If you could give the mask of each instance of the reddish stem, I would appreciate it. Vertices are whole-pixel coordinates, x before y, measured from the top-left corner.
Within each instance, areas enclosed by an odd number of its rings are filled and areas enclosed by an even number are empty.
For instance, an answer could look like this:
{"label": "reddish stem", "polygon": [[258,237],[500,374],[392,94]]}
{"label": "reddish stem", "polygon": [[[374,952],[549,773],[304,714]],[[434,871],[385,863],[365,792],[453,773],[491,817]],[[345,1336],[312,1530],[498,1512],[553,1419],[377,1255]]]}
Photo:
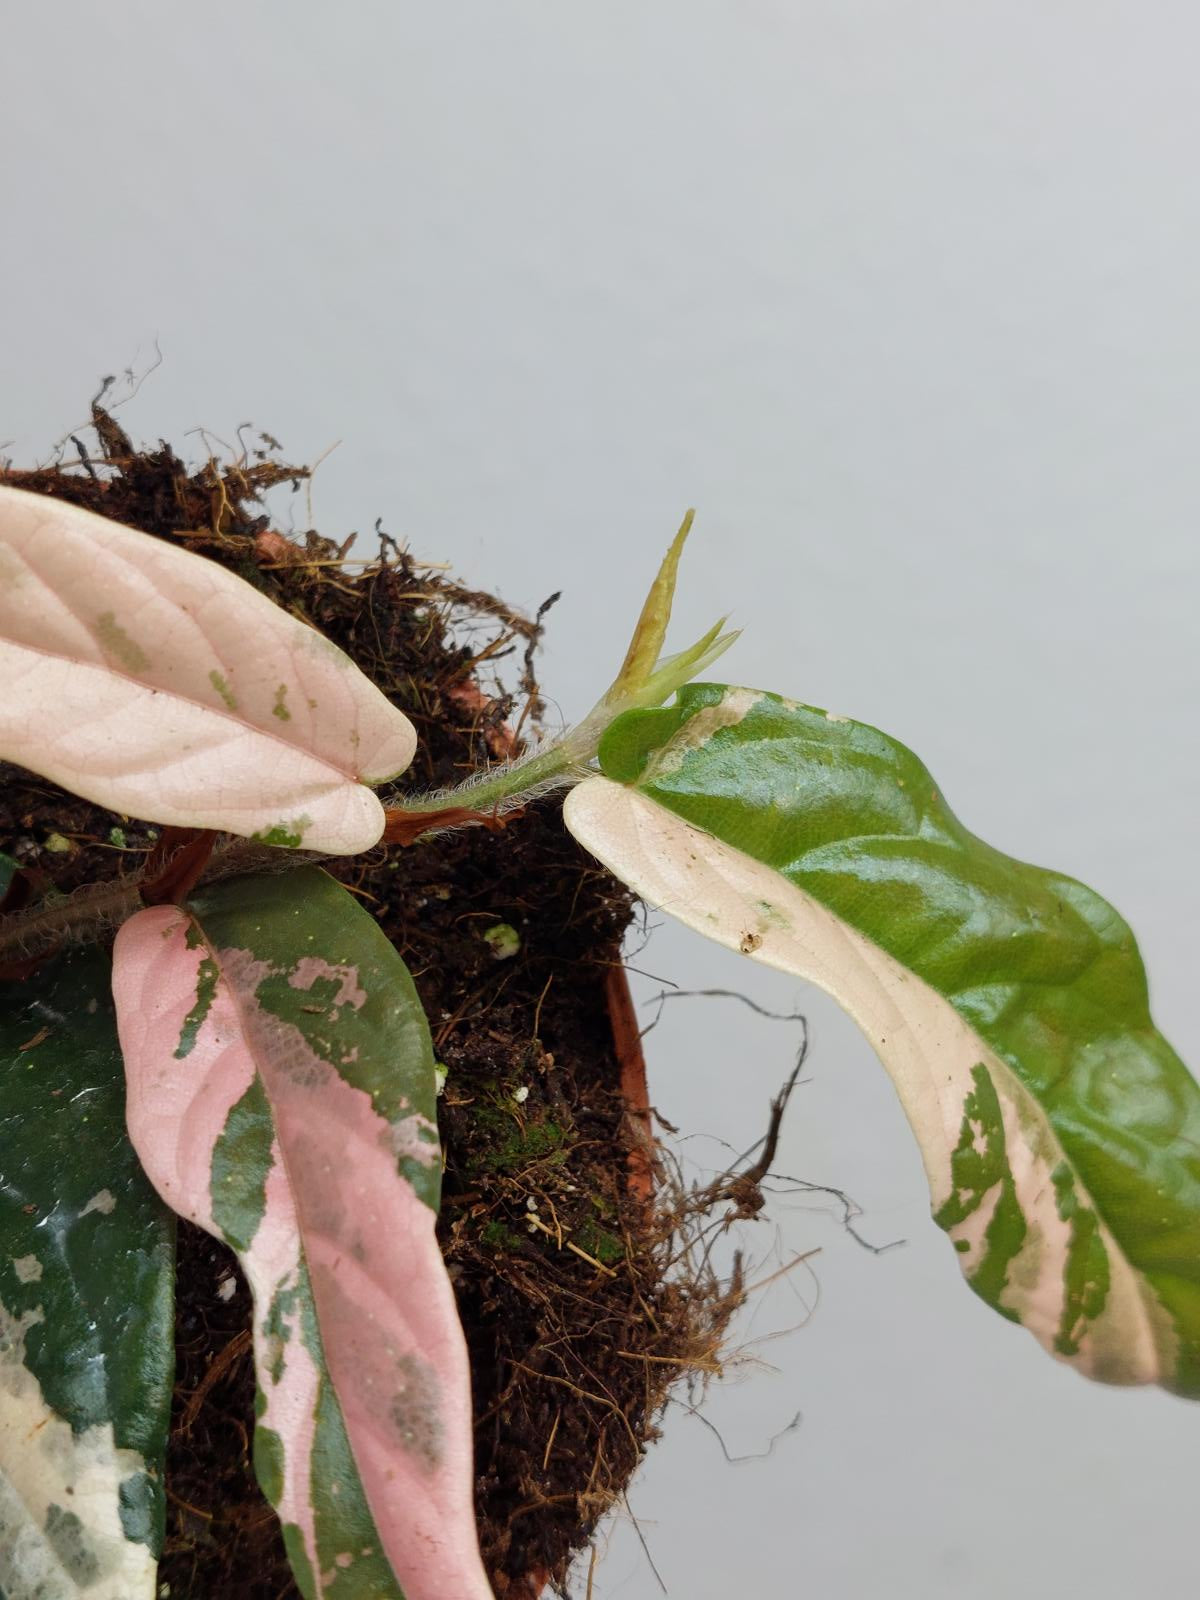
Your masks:
{"label": "reddish stem", "polygon": [[147,859],[144,881],[140,891],[143,902],[148,906],[181,903],[194,888],[210,859],[217,837],[216,832],[167,826]]}
{"label": "reddish stem", "polygon": [[639,1028],[625,968],[619,964],[608,968],[604,984],[616,1055],[620,1071],[620,1083],[634,1146],[627,1156],[628,1174],[627,1184],[629,1195],[643,1205],[648,1205],[654,1194],[654,1142],[652,1134],[645,1061]]}
{"label": "reddish stem", "polygon": [[520,809],[514,809],[503,815],[493,811],[481,811],[460,807],[448,807],[437,810],[419,811],[408,811],[401,807],[385,808],[385,824],[383,839],[388,842],[409,845],[428,832],[471,823],[478,824],[494,832],[502,831],[509,820],[522,814]]}

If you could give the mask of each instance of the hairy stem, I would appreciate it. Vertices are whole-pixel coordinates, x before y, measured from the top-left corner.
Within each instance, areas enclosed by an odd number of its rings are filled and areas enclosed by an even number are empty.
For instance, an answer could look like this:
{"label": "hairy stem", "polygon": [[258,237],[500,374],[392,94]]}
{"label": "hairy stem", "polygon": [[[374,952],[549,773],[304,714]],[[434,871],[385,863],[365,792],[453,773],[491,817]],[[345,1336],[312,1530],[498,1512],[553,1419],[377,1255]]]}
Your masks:
{"label": "hairy stem", "polygon": [[397,809],[407,816],[439,812],[457,804],[468,805],[474,811],[505,810],[509,803],[519,803],[577,777],[589,758],[586,754],[576,754],[580,741],[575,737],[583,728],[583,724],[561,741],[545,749],[503,765],[479,777],[472,777],[456,787],[406,797],[395,806],[389,804],[387,810]]}
{"label": "hairy stem", "polygon": [[25,957],[38,955],[60,943],[92,942],[100,938],[103,932],[116,927],[141,907],[139,884],[134,881],[119,881],[85,886],[69,897],[50,905],[0,917],[0,957]]}
{"label": "hairy stem", "polygon": [[[95,943],[106,937],[143,906],[141,877],[86,885],[61,901],[0,917],[0,957],[36,956],[61,944]],[[237,839],[216,850],[200,881],[202,885],[249,872],[278,872],[326,859],[314,852],[275,849],[252,840]]]}

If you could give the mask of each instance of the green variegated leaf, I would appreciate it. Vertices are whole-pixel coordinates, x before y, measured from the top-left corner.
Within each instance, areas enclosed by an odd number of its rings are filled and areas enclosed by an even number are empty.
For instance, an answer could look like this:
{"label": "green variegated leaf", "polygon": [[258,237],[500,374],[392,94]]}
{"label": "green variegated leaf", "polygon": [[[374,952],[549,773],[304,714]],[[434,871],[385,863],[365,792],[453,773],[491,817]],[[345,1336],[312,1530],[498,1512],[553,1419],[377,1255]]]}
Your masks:
{"label": "green variegated leaf", "polygon": [[376,923],[347,890],[316,868],[282,875],[237,879],[196,894],[187,905],[146,909],[124,925],[117,939],[113,978],[129,1087],[128,1128],[148,1173],[166,1202],[236,1249],[255,1297],[254,1342],[259,1391],[253,1462],[277,1514],[300,1590],[308,1600],[479,1600],[491,1595],[477,1550],[472,1501],[468,1356],[435,1231],[441,1174],[433,1054],[427,1026],[408,970]]}
{"label": "green variegated leaf", "polygon": [[124,1082],[111,999],[109,960],[93,951],[54,959],[26,982],[0,984],[0,1593],[8,1600],[151,1600],[163,1527],[162,1475],[173,1370],[173,1219],[144,1178],[126,1134]]}
{"label": "green variegated leaf", "polygon": [[1109,904],[1075,880],[1009,859],[968,832],[949,810],[927,770],[910,751],[873,728],[765,693],[710,684],[688,686],[670,708],[631,712],[615,721],[600,744],[601,777],[587,779],[569,795],[565,813],[571,832],[643,896],[724,945],[822,985],[858,1020],[889,1071],[920,1143],[937,1221],[951,1236],[969,1282],[991,1306],[1030,1329],[1049,1350],[1092,1376],[1111,1382],[1157,1382],[1182,1394],[1200,1397],[1200,1088],[1151,1020],[1143,965],[1131,931]]}

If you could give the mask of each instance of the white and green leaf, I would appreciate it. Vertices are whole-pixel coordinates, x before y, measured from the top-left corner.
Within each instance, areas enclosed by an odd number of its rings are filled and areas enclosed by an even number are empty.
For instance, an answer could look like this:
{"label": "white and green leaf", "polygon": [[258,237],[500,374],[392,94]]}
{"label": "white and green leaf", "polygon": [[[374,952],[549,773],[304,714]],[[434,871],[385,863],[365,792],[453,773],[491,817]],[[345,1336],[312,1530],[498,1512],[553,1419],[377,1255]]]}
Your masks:
{"label": "white and green leaf", "polygon": [[164,1519],[163,1470],[174,1363],[173,1295],[174,1219],[144,1178],[126,1133],[124,1083],[106,957],[95,951],[54,959],[23,984],[0,984],[0,1593],[8,1600],[152,1600]]}
{"label": "white and green leaf", "polygon": [[412,758],[416,736],[410,723],[337,647],[226,569],[187,550],[47,497],[0,486],[0,757],[22,765],[111,810],[159,823],[213,829],[334,854],[361,852],[381,838],[383,807],[369,787],[402,772]]}
{"label": "white and green leaf", "polygon": [[952,814],[926,769],[909,750],[873,728],[765,693],[711,684],[685,687],[670,708],[632,712],[614,721],[599,746],[602,776],[585,779],[567,798],[565,820],[581,842],[643,897],[732,949],[821,985],[855,1018],[887,1067],[920,1144],[938,1223],[950,1234],[969,1282],[986,1301],[1084,1373],[1109,1382],[1157,1382],[1184,1395],[1200,1396],[1200,1088],[1151,1020],[1143,964],[1130,929],[1105,900],[1070,878],[1014,861],[970,834]]}
{"label": "white and green leaf", "polygon": [[113,980],[129,1086],[128,1129],[151,1179],[168,1204],[228,1243],[238,1253],[255,1298],[254,1343],[259,1395],[254,1460],[259,1481],[279,1515],[296,1579],[307,1600],[491,1600],[473,1529],[469,1372],[465,1344],[435,1231],[441,1172],[433,1051],[408,970],[371,916],[326,873],[306,867],[285,875],[237,879],[198,894],[186,906],[146,909],[124,925],[117,938]]}

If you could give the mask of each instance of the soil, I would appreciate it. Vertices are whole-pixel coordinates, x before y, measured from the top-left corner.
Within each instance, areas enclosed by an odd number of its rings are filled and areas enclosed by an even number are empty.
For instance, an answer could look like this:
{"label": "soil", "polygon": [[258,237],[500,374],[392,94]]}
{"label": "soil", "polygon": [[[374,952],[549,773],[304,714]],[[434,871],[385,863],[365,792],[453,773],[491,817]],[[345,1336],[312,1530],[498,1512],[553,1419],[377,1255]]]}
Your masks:
{"label": "soil", "polygon": [[[629,895],[567,836],[552,797],[497,832],[473,827],[326,865],[372,910],[411,968],[447,1075],[440,1116],[446,1164],[440,1234],[471,1353],[476,1421],[476,1502],[484,1557],[500,1600],[528,1600],[546,1583],[565,1593],[567,1569],[636,1470],[673,1382],[716,1369],[724,1326],[740,1301],[740,1283],[719,1283],[694,1246],[726,1201],[747,1215],[746,1194],[730,1187],[684,1196],[656,1158],[621,962],[621,943],[634,911]],[[354,566],[348,549],[311,531],[296,541],[279,534],[261,497],[283,483],[302,493],[306,472],[283,462],[268,435],[236,461],[188,468],[167,445],[139,451],[98,402],[93,409],[94,448],[73,439],[77,459],[30,471],[0,470],[0,481],[71,501],[220,561],[336,641],[416,724],[421,746],[405,783],[416,790],[455,782],[520,744],[509,728],[534,727],[540,707],[532,662],[541,624],[418,564],[383,533],[383,558]],[[178,1372],[167,1467],[168,1525],[160,1579],[171,1600],[286,1600],[296,1595],[273,1514],[259,1493],[250,1464],[254,1385],[247,1293],[232,1253],[205,1233],[181,1223],[178,1250]],[[89,805],[20,768],[0,767],[0,848],[23,863],[28,892],[36,898],[142,870],[158,830]],[[518,950],[500,960],[494,928],[514,929]],[[494,676],[501,663],[517,680],[507,693]]]}

